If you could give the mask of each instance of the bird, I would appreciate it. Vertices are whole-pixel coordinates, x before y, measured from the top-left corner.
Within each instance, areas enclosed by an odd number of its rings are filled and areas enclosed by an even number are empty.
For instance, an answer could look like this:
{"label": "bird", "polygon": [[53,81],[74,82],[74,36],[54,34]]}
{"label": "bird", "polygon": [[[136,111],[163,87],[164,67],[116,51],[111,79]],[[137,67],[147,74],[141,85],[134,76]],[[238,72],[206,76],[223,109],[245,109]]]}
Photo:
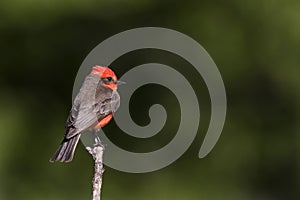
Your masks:
{"label": "bird", "polygon": [[90,130],[93,131],[101,128],[107,125],[120,105],[120,97],[117,91],[117,86],[125,82],[119,81],[118,80],[115,74],[110,68],[97,65],[92,68],[91,73],[87,75],[76,97],[75,98],[66,123],[64,137],[59,147],[50,160],[50,162],[69,162],[73,159],[75,150],[81,135],[86,131]]}

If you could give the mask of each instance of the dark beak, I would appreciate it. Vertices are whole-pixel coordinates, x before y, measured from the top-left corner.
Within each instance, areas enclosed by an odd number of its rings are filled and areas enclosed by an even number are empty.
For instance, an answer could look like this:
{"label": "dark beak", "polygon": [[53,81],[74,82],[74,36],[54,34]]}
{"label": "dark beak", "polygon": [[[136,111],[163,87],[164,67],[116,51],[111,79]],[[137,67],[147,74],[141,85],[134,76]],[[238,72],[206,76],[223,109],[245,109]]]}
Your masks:
{"label": "dark beak", "polygon": [[118,85],[122,85],[127,83],[122,81],[117,81],[116,85],[117,84]]}

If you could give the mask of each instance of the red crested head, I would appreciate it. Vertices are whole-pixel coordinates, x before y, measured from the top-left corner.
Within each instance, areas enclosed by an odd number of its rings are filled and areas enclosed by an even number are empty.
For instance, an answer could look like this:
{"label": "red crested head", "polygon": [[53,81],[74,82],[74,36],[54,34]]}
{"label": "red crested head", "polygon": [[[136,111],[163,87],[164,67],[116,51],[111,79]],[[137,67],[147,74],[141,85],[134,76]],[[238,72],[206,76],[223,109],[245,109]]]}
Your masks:
{"label": "red crested head", "polygon": [[113,90],[117,89],[117,77],[113,71],[109,68],[108,67],[104,67],[96,65],[97,66],[94,66],[91,73],[94,74],[98,75],[102,80],[103,84],[101,84],[105,87],[107,87]]}
{"label": "red crested head", "polygon": [[116,81],[117,79],[117,78],[115,74],[110,68],[106,67],[104,67],[96,65],[97,66],[94,66],[91,73],[95,74],[99,76],[101,77],[99,78],[104,78],[111,77],[115,79]]}

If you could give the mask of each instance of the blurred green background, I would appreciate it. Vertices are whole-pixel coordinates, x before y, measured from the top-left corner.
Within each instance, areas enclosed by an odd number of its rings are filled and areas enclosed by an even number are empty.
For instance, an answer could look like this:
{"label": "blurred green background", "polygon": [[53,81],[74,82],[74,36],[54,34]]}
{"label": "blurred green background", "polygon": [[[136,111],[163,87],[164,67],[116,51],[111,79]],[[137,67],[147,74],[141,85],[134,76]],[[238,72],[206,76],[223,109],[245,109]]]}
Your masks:
{"label": "blurred green background", "polygon": [[[80,142],[73,163],[65,164],[48,162],[62,138],[66,119],[72,103],[71,99],[74,80],[78,69],[86,55],[103,40],[115,34],[128,29],[147,26],[167,27],[184,33],[195,39],[208,51],[220,70],[226,87],[228,102],[228,109],[226,123],[220,139],[211,153],[203,159],[198,159],[197,155],[209,122],[210,114],[210,105],[207,90],[203,81],[197,82],[200,77],[195,77],[191,66],[175,56],[164,52],[150,50],[133,52],[118,59],[112,66],[116,73],[120,76],[135,65],[154,61],[171,65],[182,72],[191,82],[197,93],[201,108],[201,117],[200,128],[196,139],[186,153],[173,164],[161,170],[145,174],[129,174],[106,167],[103,190],[103,199],[118,200],[135,199],[150,200],[181,199],[236,200],[256,199],[261,200],[300,199],[300,136],[299,132],[300,90],[300,1],[237,0],[223,1],[219,0],[205,1],[114,0],[108,1],[84,0],[63,1],[55,0],[1,0],[0,5],[0,49],[1,53],[0,86],[0,199],[57,199],[91,199],[91,182],[93,174],[93,161]],[[131,105],[132,117],[141,125],[148,123],[148,106],[153,102],[149,99],[156,90],[157,99],[166,105],[169,116],[174,116],[159,135],[144,141],[128,137],[120,132],[114,122],[105,127],[105,132],[109,133],[114,142],[125,148],[139,152],[158,148],[168,143],[172,138],[178,123],[178,104],[170,92],[164,88],[156,86],[144,86],[133,97],[135,104]]]}

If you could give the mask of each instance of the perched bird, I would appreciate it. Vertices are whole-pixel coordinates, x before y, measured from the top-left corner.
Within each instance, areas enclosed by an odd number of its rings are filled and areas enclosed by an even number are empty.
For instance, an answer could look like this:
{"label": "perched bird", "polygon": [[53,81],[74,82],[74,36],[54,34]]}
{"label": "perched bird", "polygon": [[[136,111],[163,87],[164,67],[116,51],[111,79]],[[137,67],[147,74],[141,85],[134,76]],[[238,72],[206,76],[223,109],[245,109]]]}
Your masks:
{"label": "perched bird", "polygon": [[106,125],[112,118],[113,114],[118,108],[120,104],[120,97],[117,91],[117,85],[121,83],[117,78],[114,72],[107,67],[98,66],[94,66],[90,74],[86,77],[84,82],[81,87],[79,92],[74,100],[73,105],[66,123],[64,139],[50,161],[51,162],[59,161],[62,162],[68,162],[72,161],[77,144],[82,133],[87,130],[93,130],[98,129]]}

